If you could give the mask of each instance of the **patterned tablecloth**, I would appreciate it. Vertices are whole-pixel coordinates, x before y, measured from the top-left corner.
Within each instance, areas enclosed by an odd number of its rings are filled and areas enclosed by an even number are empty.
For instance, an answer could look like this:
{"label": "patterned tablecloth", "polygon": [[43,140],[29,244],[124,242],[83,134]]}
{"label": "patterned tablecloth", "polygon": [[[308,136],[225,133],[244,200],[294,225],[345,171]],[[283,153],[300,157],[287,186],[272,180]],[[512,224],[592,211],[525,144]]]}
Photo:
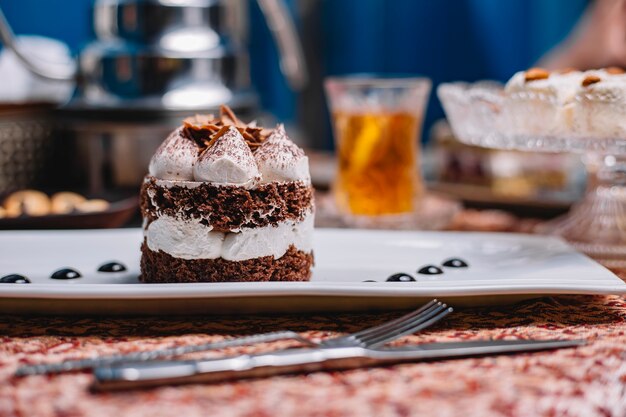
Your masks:
{"label": "patterned tablecloth", "polygon": [[[557,351],[420,363],[337,372],[326,372],[215,384],[168,387],[139,391],[94,394],[89,391],[91,376],[86,372],[52,376],[11,377],[18,364],[42,362],[221,340],[226,337],[287,329],[301,332],[304,336],[319,339],[357,330],[396,317],[399,313],[227,317],[149,318],[77,318],[0,316],[0,416],[167,416],[333,416],[543,416],[626,416],[626,302],[619,296],[568,296],[530,300],[515,305],[465,309],[456,312],[428,331],[401,339],[398,344],[467,339],[538,338],[588,339],[587,346]],[[227,354],[255,352],[286,346],[295,342],[278,342],[269,344],[226,350]],[[488,222],[486,229],[494,229],[493,222]]]}
{"label": "patterned tablecloth", "polygon": [[[586,338],[590,344],[579,348],[548,352],[411,364],[337,372],[327,372],[207,385],[165,387],[142,391],[92,394],[88,389],[92,377],[86,372],[49,377],[37,376],[15,379],[12,374],[18,364],[74,358],[110,353],[219,340],[226,336],[249,334],[280,329],[292,329],[317,339],[352,331],[393,317],[398,313],[297,316],[270,316],[209,318],[174,318],[80,319],[0,317],[0,416],[213,416],[402,416],[419,415],[464,416],[626,416],[626,303],[618,297],[569,297],[534,299],[512,306],[466,309],[455,313],[427,332],[402,339],[399,343],[492,338]],[[227,353],[253,352],[283,346],[287,341],[253,347],[230,349]]]}

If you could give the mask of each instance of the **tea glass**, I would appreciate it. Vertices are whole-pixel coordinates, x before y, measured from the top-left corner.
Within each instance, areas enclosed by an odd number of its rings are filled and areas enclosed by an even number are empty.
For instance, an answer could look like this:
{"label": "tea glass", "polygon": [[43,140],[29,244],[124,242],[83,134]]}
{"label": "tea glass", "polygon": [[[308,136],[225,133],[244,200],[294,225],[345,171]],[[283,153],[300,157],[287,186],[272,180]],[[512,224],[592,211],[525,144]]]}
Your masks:
{"label": "tea glass", "polygon": [[424,186],[420,168],[420,134],[425,110],[432,83],[427,78],[378,78],[366,76],[329,77],[325,82],[325,88],[331,113],[338,164],[338,173],[332,188],[337,208],[342,215],[379,218],[410,214],[418,210],[424,195]]}

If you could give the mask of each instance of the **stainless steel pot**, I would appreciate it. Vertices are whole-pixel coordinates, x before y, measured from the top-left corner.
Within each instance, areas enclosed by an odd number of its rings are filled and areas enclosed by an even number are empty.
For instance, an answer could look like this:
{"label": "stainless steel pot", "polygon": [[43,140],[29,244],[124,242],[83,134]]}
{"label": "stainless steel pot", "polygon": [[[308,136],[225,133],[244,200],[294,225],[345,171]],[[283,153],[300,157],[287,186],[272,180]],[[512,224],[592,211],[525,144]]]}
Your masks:
{"label": "stainless steel pot", "polygon": [[[72,66],[43,64],[24,55],[16,43],[11,29],[0,9],[0,39],[9,47],[31,72],[45,78],[67,81],[76,80],[79,87],[77,99],[83,106],[164,108],[169,109],[202,108],[213,107],[217,102],[237,105],[242,99],[238,95],[249,97],[251,93],[248,56],[244,43],[247,31],[245,0],[100,0],[95,3],[93,21],[97,40],[86,47],[80,54],[77,68]],[[280,66],[290,85],[295,89],[303,87],[309,78],[295,27],[282,0],[257,0],[280,50]]]}
{"label": "stainless steel pot", "polygon": [[80,59],[82,78],[80,85],[81,94],[74,100],[83,106],[112,108],[177,109],[204,109],[218,106],[223,103],[236,107],[246,104],[252,99],[249,78],[247,56],[241,56],[225,47],[219,47],[195,53],[191,56],[165,51],[158,47],[149,46],[139,47],[123,43],[101,42],[89,46],[82,53]]}
{"label": "stainless steel pot", "polygon": [[205,41],[210,43],[206,47],[214,46],[219,38],[237,36],[240,30],[237,23],[232,20],[233,16],[228,16],[229,10],[224,2],[213,0],[172,1],[162,1],[124,2],[116,0],[99,0],[94,7],[94,20],[93,24],[96,35],[100,40],[121,39],[142,44],[167,44],[170,40],[167,36],[174,31],[182,30],[182,33],[190,33],[195,38],[198,34],[194,29],[205,30]]}

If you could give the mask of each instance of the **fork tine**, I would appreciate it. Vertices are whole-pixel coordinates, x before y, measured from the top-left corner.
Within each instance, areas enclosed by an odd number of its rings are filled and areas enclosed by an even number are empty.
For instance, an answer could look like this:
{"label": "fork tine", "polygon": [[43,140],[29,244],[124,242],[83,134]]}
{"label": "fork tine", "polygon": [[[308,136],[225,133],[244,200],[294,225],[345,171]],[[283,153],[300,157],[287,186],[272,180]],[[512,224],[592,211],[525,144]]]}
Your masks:
{"label": "fork tine", "polygon": [[422,313],[402,322],[396,323],[398,324],[383,331],[377,332],[377,333],[358,338],[357,340],[362,343],[367,344],[378,341],[383,338],[388,338],[403,331],[403,330],[419,324],[429,319],[444,309],[447,306],[439,301],[438,303]]}
{"label": "fork tine", "polygon": [[372,331],[367,331],[362,334],[355,334],[350,337],[352,340],[356,340],[360,342],[363,340],[372,339],[385,335],[409,323],[413,323],[421,318],[428,316],[435,310],[441,306],[442,302],[437,302],[426,309],[412,313],[402,317],[402,320],[396,320],[392,323],[387,323],[377,328],[369,329]]}
{"label": "fork tine", "polygon": [[409,313],[405,315],[390,321],[384,323],[378,326],[371,327],[355,333],[349,336],[360,338],[368,335],[372,335],[373,333],[377,333],[381,331],[385,331],[390,328],[395,328],[398,324],[403,323],[411,319],[424,313],[425,311],[430,309],[437,304],[437,300],[435,299],[429,302],[416,310]]}
{"label": "fork tine", "polygon": [[382,337],[377,340],[371,340],[366,343],[364,347],[370,348],[374,348],[379,347],[391,341],[407,335],[415,333],[424,329],[434,324],[442,319],[454,310],[451,308],[446,308],[440,311],[434,316],[430,318],[425,321],[422,320],[414,324],[413,326],[405,328],[406,329],[402,331],[394,332],[394,334],[390,334],[385,337]]}
{"label": "fork tine", "polygon": [[393,330],[381,335],[377,335],[376,337],[368,337],[360,340],[368,347],[374,347],[379,346],[387,342],[423,329],[435,323],[447,315],[452,312],[452,308],[447,308],[446,304],[438,306],[433,310],[426,314],[402,325]]}
{"label": "fork tine", "polygon": [[440,302],[435,306],[410,320],[398,324],[398,325],[384,333],[379,333],[371,337],[368,336],[361,339],[367,342],[376,340],[380,338],[386,338],[391,335],[396,334],[428,320],[438,314],[442,311],[447,308],[447,305]]}

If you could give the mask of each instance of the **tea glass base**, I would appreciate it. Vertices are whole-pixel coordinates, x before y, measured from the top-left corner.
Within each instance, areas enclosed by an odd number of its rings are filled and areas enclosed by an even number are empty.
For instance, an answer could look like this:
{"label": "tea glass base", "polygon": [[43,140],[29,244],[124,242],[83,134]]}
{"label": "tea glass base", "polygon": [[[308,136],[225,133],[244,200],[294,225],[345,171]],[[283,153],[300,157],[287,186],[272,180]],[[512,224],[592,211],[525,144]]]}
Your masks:
{"label": "tea glass base", "polygon": [[572,207],[569,213],[552,221],[546,223],[538,227],[537,232],[546,234],[557,235],[565,239],[577,249],[611,269],[626,269],[626,158],[620,158],[613,156],[599,156],[587,156],[584,160],[588,173],[588,185],[585,195],[581,201]]}
{"label": "tea glass base", "polygon": [[318,200],[318,209],[316,215],[316,225],[323,227],[343,227],[367,229],[410,230],[441,230],[447,228],[451,223],[455,215],[461,211],[462,206],[458,201],[435,194],[427,193],[422,199],[418,207],[412,213],[376,216],[354,215],[340,212],[331,193]]}

